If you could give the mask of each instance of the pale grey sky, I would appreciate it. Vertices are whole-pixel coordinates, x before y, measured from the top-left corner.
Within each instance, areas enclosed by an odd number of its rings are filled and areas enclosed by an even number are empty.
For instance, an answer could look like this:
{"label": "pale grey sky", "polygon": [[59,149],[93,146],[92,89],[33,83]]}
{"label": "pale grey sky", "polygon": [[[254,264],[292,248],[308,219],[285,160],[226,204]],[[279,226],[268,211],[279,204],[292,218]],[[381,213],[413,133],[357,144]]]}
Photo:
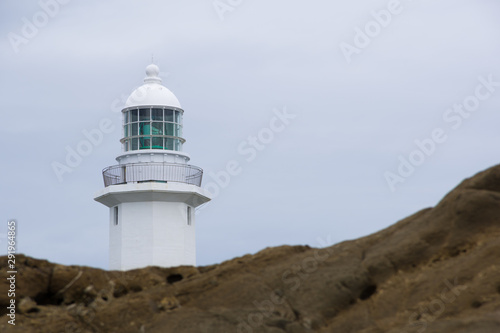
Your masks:
{"label": "pale grey sky", "polygon": [[[141,83],[152,53],[162,72],[163,84],[175,93],[184,108],[185,151],[191,155],[193,164],[204,168],[204,185],[214,181],[212,175],[224,170],[229,161],[236,160],[242,169],[197,216],[197,248],[199,265],[215,263],[271,246],[286,244],[322,245],[317,238],[328,239],[334,243],[363,236],[390,225],[411,213],[435,204],[462,179],[499,162],[500,86],[500,3],[494,0],[390,1],[212,1],[70,1],[66,0],[18,1],[8,0],[0,3],[0,49],[2,118],[0,129],[4,152],[0,166],[0,233],[5,233],[8,219],[16,218],[19,225],[19,252],[60,263],[107,267],[108,233],[108,209],[93,200],[94,193],[103,187],[101,169],[116,163],[114,159],[120,152],[120,103]],[[74,150],[85,137],[81,131],[97,128],[103,119],[110,119],[115,126],[81,163],[59,181],[51,166],[53,162],[65,163],[67,145]],[[277,110],[296,116],[249,160],[250,153],[240,154],[237,147],[250,148],[249,138],[265,132]],[[415,140],[428,144],[436,129],[441,131],[440,142],[428,145],[427,155],[420,153]],[[399,172],[400,156],[418,162],[413,171]],[[394,183],[393,192],[384,176],[388,172],[406,181]],[[463,102],[470,111],[446,111]],[[6,253],[5,239],[0,239],[0,253]]]}

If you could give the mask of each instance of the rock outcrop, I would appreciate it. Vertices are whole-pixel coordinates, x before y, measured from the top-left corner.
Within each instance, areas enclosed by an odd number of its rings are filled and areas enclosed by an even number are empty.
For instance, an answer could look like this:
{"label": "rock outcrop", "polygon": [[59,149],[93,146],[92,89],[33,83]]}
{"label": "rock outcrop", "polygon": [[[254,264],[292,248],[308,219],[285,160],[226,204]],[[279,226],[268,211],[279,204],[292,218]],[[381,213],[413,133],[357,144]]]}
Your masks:
{"label": "rock outcrop", "polygon": [[17,256],[17,315],[15,328],[7,323],[7,257],[0,258],[2,292],[0,296],[0,332],[121,332],[153,332],[244,332],[295,333],[299,332],[430,333],[500,332],[500,165],[464,181],[444,198],[436,207],[425,209],[375,234],[321,249],[304,246],[285,246],[266,249],[254,255],[248,255],[208,267],[149,268],[124,272],[111,272],[87,267],[65,266],[23,256]]}

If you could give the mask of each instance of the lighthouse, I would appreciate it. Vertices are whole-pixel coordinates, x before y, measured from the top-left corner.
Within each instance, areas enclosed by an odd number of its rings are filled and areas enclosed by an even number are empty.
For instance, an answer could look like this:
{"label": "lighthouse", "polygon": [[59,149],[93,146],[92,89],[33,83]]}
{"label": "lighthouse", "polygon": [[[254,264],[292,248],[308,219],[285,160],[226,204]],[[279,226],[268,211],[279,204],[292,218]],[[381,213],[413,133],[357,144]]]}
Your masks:
{"label": "lighthouse", "polygon": [[122,110],[123,134],[121,139],[122,151],[116,158],[118,164],[103,169],[104,188],[95,195],[95,200],[109,207],[109,270],[126,270],[151,266],[170,267],[184,265],[196,265],[195,218],[195,208],[211,200],[210,193],[201,187],[203,169],[189,164],[190,156],[182,150],[186,141],[183,136],[183,117],[184,111],[175,95],[161,83],[159,67],[151,63],[146,69],[146,77],[143,85],[133,91]]}

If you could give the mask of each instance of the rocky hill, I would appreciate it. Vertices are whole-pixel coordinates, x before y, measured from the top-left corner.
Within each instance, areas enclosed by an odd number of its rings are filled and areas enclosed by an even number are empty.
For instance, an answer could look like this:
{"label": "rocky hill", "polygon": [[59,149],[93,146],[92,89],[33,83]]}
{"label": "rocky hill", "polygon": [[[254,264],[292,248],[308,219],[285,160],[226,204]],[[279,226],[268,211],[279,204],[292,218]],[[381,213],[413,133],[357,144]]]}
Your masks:
{"label": "rocky hill", "polygon": [[111,272],[85,267],[65,266],[18,255],[17,308],[16,327],[7,324],[7,257],[0,258],[2,292],[0,296],[0,332],[121,332],[147,333],[182,332],[244,332],[295,333],[299,332],[430,333],[500,332],[500,165],[464,181],[435,207],[422,210],[384,230],[360,239],[344,242],[325,249],[316,249],[303,246],[268,248],[254,255],[249,255],[209,267],[148,268],[124,272]]}

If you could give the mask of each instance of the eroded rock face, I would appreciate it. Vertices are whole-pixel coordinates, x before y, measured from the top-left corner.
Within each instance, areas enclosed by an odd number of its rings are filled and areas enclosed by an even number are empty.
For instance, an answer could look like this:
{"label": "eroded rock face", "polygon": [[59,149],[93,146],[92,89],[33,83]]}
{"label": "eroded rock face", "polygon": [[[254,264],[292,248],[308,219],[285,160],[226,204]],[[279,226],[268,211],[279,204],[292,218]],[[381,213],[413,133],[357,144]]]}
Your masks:
{"label": "eroded rock face", "polygon": [[[464,181],[435,207],[423,210],[377,233],[357,240],[344,242],[325,249],[315,249],[303,246],[268,248],[254,255],[249,255],[209,267],[148,268],[124,272],[110,272],[86,267],[64,266],[18,255],[17,301],[24,300],[23,311],[18,311],[16,328],[8,325],[5,315],[8,299],[5,292],[0,294],[1,332],[248,332],[290,332],[437,333],[500,332],[500,165]],[[7,290],[6,269],[7,259],[3,256],[0,260],[2,290]]]}

